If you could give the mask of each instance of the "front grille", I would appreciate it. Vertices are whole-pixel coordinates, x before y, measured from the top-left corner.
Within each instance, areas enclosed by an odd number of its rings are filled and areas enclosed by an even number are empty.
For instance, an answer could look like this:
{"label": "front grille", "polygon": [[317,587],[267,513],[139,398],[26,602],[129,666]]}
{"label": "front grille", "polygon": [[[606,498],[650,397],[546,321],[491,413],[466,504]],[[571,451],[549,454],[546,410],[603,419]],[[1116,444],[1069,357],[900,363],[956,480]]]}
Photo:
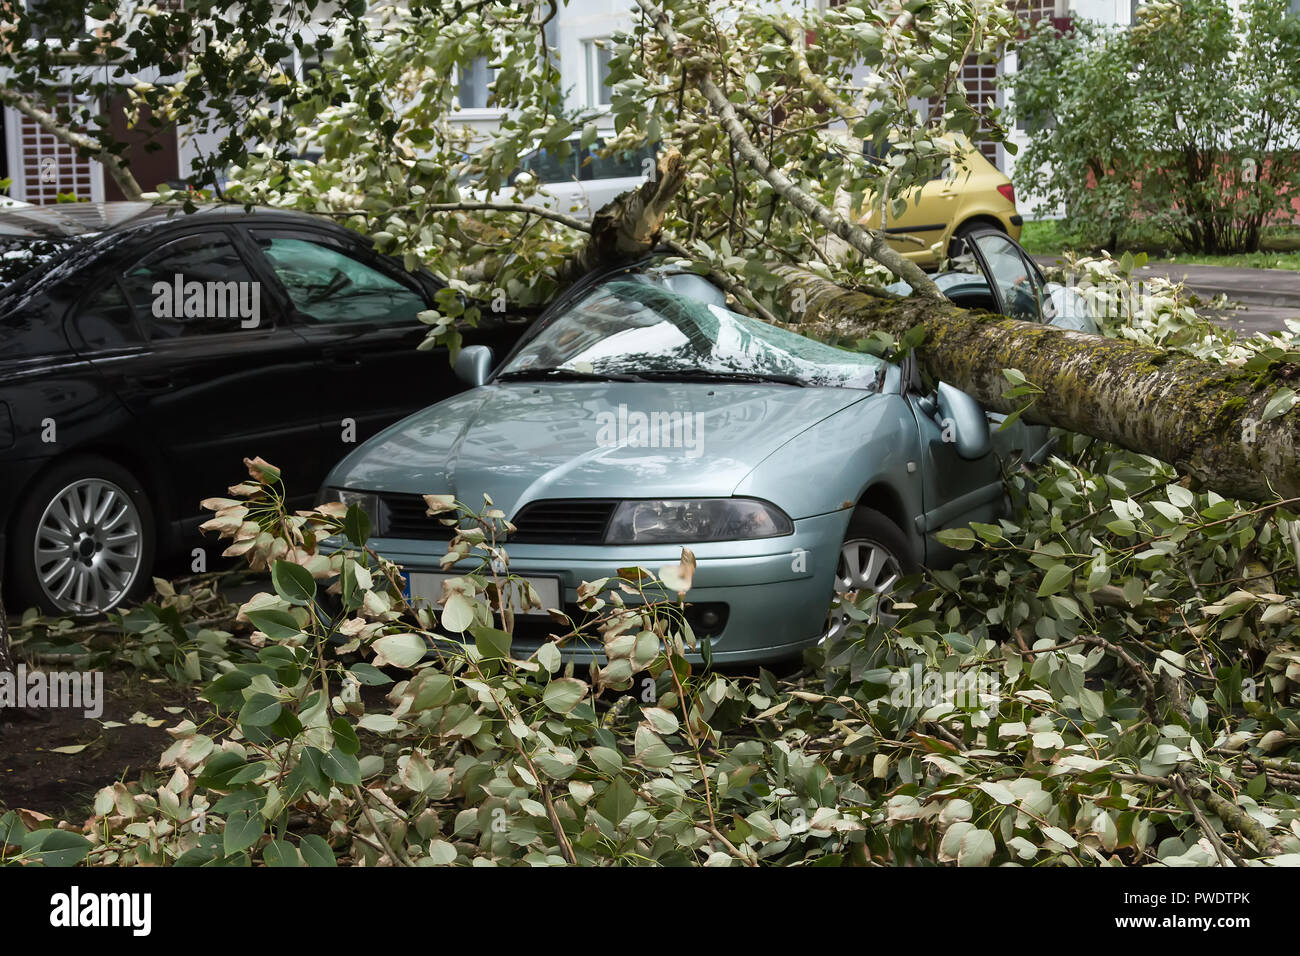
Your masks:
{"label": "front grille", "polygon": [[516,542],[573,544],[600,544],[603,540],[607,526],[618,502],[611,499],[552,499],[533,502],[525,506],[512,521],[518,530],[508,538]]}
{"label": "front grille", "polygon": [[421,495],[403,494],[380,494],[381,512],[379,535],[391,538],[425,540],[449,540],[452,536],[452,530],[441,523],[440,518],[445,516],[427,516],[427,506]]}
{"label": "front grille", "polygon": [[[614,499],[552,499],[533,502],[525,506],[512,521],[518,530],[507,537],[506,542],[573,544],[598,544],[602,542],[609,521],[618,502]],[[381,537],[420,540],[450,540],[453,531],[441,523],[439,517],[426,515],[427,507],[421,495],[388,493],[380,493],[381,513],[378,533]]]}

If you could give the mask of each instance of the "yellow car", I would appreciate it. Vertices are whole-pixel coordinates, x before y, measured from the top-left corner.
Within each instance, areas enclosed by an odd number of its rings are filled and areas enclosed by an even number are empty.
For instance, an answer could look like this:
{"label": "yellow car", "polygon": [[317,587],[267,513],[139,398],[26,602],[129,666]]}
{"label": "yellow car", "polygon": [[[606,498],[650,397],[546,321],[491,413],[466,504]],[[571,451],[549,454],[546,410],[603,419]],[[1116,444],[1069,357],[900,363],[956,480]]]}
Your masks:
{"label": "yellow car", "polygon": [[[899,239],[891,239],[892,247],[924,268],[938,267],[940,260],[957,253],[952,241],[978,229],[996,228],[1019,241],[1023,220],[1016,210],[1014,188],[1010,179],[989,162],[977,148],[966,149],[961,163],[954,163],[950,172],[904,194],[906,207],[901,216],[888,215],[883,230]],[[880,210],[877,206],[859,220],[863,225],[873,229],[881,228]],[[914,237],[918,242],[903,237]]]}

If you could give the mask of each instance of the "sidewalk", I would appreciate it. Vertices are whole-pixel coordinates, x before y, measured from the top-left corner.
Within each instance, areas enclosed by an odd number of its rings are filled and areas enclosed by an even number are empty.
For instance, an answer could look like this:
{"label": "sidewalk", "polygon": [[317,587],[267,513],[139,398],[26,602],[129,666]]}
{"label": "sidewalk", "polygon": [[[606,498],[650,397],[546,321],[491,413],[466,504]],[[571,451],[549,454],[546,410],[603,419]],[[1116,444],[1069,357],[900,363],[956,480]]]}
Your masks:
{"label": "sidewalk", "polygon": [[[1210,317],[1240,332],[1284,330],[1284,318],[1300,319],[1300,271],[1166,263],[1157,263],[1134,270],[1135,278],[1164,277],[1174,281],[1183,281],[1189,290],[1207,301],[1225,293],[1230,303],[1240,304],[1241,309],[1205,310]],[[1056,265],[1056,256],[1040,255],[1032,257],[1042,266]]]}

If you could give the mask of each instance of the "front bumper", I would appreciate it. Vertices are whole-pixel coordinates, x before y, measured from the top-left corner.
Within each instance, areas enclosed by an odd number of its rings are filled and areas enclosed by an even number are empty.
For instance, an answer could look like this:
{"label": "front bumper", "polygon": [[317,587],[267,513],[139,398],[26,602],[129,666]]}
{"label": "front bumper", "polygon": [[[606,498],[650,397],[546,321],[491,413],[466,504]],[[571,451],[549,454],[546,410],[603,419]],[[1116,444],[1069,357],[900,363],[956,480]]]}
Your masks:
{"label": "front bumper", "polygon": [[[824,629],[832,591],[834,570],[850,514],[848,510],[794,521],[794,534],[776,538],[687,545],[697,557],[693,585],[684,600],[693,605],[726,605],[726,620],[720,631],[709,638],[714,662],[729,664],[758,664],[790,658],[819,639]],[[559,576],[567,612],[576,619],[577,589],[581,583],[617,576],[619,568],[640,567],[654,573],[679,561],[683,545],[621,546],[521,544],[507,545],[512,574]],[[450,570],[468,573],[478,564],[469,560],[444,570],[437,563],[446,550],[445,542],[375,538],[369,546],[410,572]],[[524,657],[546,639],[546,632],[558,629],[544,618],[518,617],[513,653]],[[599,639],[561,649],[566,660],[585,661],[601,657]]]}

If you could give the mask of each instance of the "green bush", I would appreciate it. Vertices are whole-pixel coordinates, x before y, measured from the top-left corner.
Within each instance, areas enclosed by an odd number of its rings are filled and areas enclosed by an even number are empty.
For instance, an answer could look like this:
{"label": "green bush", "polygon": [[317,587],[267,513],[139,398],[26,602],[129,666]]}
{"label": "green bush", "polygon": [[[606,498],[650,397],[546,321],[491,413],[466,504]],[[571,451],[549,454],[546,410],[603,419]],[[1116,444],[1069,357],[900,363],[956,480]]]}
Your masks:
{"label": "green bush", "polygon": [[1291,202],[1300,192],[1300,19],[1288,13],[1286,0],[1246,0],[1235,16],[1226,0],[1184,0],[1143,5],[1133,27],[1107,27],[1080,21],[1070,35],[1059,35],[1044,23],[1021,45],[1019,70],[1009,76],[1017,117],[1031,132],[1031,143],[1016,164],[1016,184],[1023,194],[1039,195],[1049,207],[1063,206],[1074,228],[1093,246],[1111,249],[1134,243],[1133,230],[1171,236],[1186,252],[1225,253],[1257,250],[1264,228],[1291,213]]}

